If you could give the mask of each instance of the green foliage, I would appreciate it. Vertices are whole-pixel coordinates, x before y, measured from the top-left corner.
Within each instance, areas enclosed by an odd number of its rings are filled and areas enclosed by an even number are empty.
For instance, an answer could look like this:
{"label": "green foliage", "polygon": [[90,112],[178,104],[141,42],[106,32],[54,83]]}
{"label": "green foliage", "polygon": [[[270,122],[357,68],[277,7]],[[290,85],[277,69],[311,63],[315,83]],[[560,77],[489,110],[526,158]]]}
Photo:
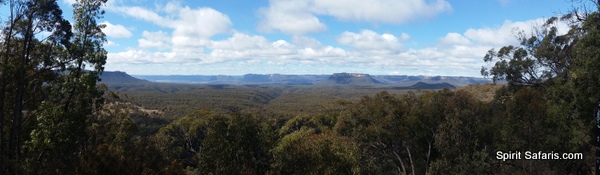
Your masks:
{"label": "green foliage", "polygon": [[258,118],[252,116],[235,114],[228,117],[217,117],[211,118],[208,125],[206,138],[202,142],[203,148],[200,155],[200,165],[199,170],[201,174],[265,174],[268,169],[270,158],[268,150],[272,149],[267,139],[267,133],[260,124]]}
{"label": "green foliage", "polygon": [[[85,132],[87,124],[87,119],[98,106],[102,92],[96,88],[96,83],[105,63],[106,53],[102,47],[102,43],[105,39],[100,27],[96,25],[96,19],[101,17],[101,7],[106,1],[90,1],[82,0],[74,5],[74,15],[75,25],[73,29],[74,36],[69,42],[63,40],[65,48],[68,54],[66,59],[74,61],[62,63],[60,71],[64,71],[54,79],[47,82],[49,89],[48,94],[49,98],[42,102],[37,114],[37,127],[31,131],[30,153],[37,156],[26,161],[33,166],[41,166],[37,169],[61,170],[55,173],[71,173],[76,161],[76,152],[84,141],[86,137]],[[96,66],[90,71],[84,72],[85,64]],[[40,8],[58,8],[55,1],[53,6],[40,6]]]}
{"label": "green foliage", "polygon": [[90,119],[86,132],[88,137],[84,148],[79,155],[76,173],[79,174],[183,174],[183,169],[181,163],[173,159],[169,159],[151,140],[140,136],[138,130],[138,126],[132,119],[133,115],[140,112],[136,106],[121,101],[118,93],[110,92],[105,95],[106,101],[102,104],[102,109],[93,115]]}
{"label": "green foliage", "polygon": [[453,96],[448,99],[445,109],[446,120],[439,125],[439,133],[435,137],[435,147],[440,153],[440,157],[433,162],[431,168],[433,174],[447,173],[452,174],[487,174],[491,173],[490,164],[491,157],[489,155],[486,144],[484,122],[485,110],[481,104],[468,92],[459,90],[455,92]]}
{"label": "green foliage", "polygon": [[184,166],[189,166],[194,168],[198,168],[199,154],[203,148],[202,143],[207,135],[207,128],[213,118],[222,116],[203,110],[199,110],[172,122],[168,125],[160,129],[159,133],[154,137],[156,143],[163,153],[167,154],[167,159],[171,159],[178,160],[183,163]]}
{"label": "green foliage", "polygon": [[[68,21],[62,18],[62,11],[55,0],[24,0],[22,1],[10,1],[10,16],[3,27],[0,68],[0,128],[3,132],[0,136],[0,168],[2,173],[17,174],[42,174],[46,173],[71,174],[75,172],[79,154],[86,139],[86,130],[88,119],[99,106],[102,92],[96,87],[98,76],[102,71],[106,58],[106,52],[101,48],[105,38],[96,21],[101,15],[101,7],[106,1],[98,1],[82,0],[77,2],[74,8],[74,27]],[[47,38],[37,38],[39,32],[50,32]],[[86,72],[86,65],[94,66]]]}
{"label": "green foliage", "polygon": [[[552,17],[538,28],[534,28],[534,32],[529,36],[522,31],[517,34],[521,45],[517,46],[510,45],[503,47],[497,51],[493,49],[489,50],[483,60],[489,63],[496,63],[490,68],[482,67],[481,72],[483,76],[492,76],[494,81],[503,80],[507,81],[510,86],[542,86],[547,87],[552,80],[559,78],[564,78],[569,76],[569,68],[573,60],[573,49],[577,41],[581,35],[576,25],[572,26],[569,32],[559,36],[557,24],[560,20],[556,17]],[[570,18],[563,18],[564,21]]]}
{"label": "green foliage", "polygon": [[[174,120],[199,109],[210,109],[215,112],[222,113],[235,112],[239,112],[243,109],[259,108],[268,103],[273,99],[279,96],[281,89],[276,87],[260,88],[253,88],[237,86],[233,87],[221,87],[219,88],[207,86],[201,86],[189,87],[186,85],[179,85],[155,84],[148,87],[155,88],[159,90],[142,90],[138,91],[134,90],[122,92],[129,96],[128,100],[136,104],[146,108],[160,111],[159,117],[169,120]],[[169,86],[175,86],[173,92],[165,91],[165,88],[172,88]]]}
{"label": "green foliage", "polygon": [[570,86],[568,87],[570,91],[568,93],[574,96],[566,99],[572,99],[572,103],[570,106],[575,109],[576,115],[586,122],[586,126],[592,122],[592,117],[588,117],[594,115],[594,111],[589,110],[589,106],[594,106],[600,94],[600,75],[598,67],[600,66],[599,55],[599,51],[600,44],[598,41],[600,38],[600,21],[599,23],[600,16],[599,12],[595,12],[588,15],[586,20],[583,24],[582,28],[585,34],[578,43],[575,53],[577,58],[573,61]]}
{"label": "green foliage", "polygon": [[[584,14],[570,14],[560,18],[552,17],[534,33],[528,37],[521,33],[519,38],[521,42],[520,46],[505,46],[497,52],[491,50],[484,58],[485,62],[494,62],[496,57],[500,59],[492,69],[482,69],[482,75],[492,75],[495,80],[507,80],[509,84],[509,89],[501,89],[493,102],[495,117],[493,124],[501,131],[495,137],[497,149],[519,149],[564,152],[583,152],[585,156],[591,149],[592,137],[590,130],[594,125],[593,120],[595,103],[600,93],[598,88],[600,77],[598,73],[598,32],[598,11]],[[511,166],[501,166],[503,172],[517,172],[524,173],[539,172],[540,167],[544,169],[543,173],[559,174],[576,172],[581,173],[589,172],[592,163],[589,155],[583,160],[517,161],[505,163]],[[573,20],[573,16],[577,16],[578,21],[571,21],[570,30],[564,34],[559,34],[557,29],[554,25],[560,20]]]}
{"label": "green foliage", "polygon": [[409,93],[399,96],[393,95],[386,92],[379,93],[373,97],[365,97],[359,102],[341,113],[335,128],[340,134],[353,137],[358,143],[361,149],[361,171],[373,174],[408,173],[427,173],[430,162],[434,159],[436,153],[433,147],[434,138],[437,133],[439,123],[443,121],[444,112],[446,100],[453,94],[448,89],[437,92],[423,92],[419,97],[414,93]]}
{"label": "green foliage", "polygon": [[328,116],[318,115],[316,116],[297,116],[291,119],[287,120],[287,122],[283,125],[279,131],[279,136],[285,136],[300,130],[307,129],[313,129],[319,133],[325,131],[331,130],[335,124],[336,120],[336,116]]}
{"label": "green foliage", "polygon": [[494,100],[494,96],[496,91],[497,91],[505,85],[487,83],[489,84],[473,84],[458,88],[457,90],[464,90],[470,93],[478,100],[485,102],[489,102]]}
{"label": "green foliage", "polygon": [[304,128],[285,136],[279,144],[273,151],[275,159],[272,165],[275,174],[360,174],[359,158],[360,154],[358,147],[354,141],[348,137],[340,136],[332,132],[326,132],[318,134],[312,134],[315,130]]}
{"label": "green foliage", "polygon": [[[198,109],[208,109],[220,113],[225,113],[233,111],[251,113],[259,113],[276,117],[287,119],[300,115],[315,115],[339,112],[340,106],[335,101],[355,101],[366,95],[373,95],[386,88],[358,88],[298,86],[286,86],[272,85],[268,86],[214,85],[192,85],[157,83],[129,85],[109,84],[109,88],[117,90],[129,96],[127,99],[137,105],[150,109],[160,111],[158,117],[169,120],[174,120]],[[397,93],[407,93],[409,90],[390,90],[390,92]]]}

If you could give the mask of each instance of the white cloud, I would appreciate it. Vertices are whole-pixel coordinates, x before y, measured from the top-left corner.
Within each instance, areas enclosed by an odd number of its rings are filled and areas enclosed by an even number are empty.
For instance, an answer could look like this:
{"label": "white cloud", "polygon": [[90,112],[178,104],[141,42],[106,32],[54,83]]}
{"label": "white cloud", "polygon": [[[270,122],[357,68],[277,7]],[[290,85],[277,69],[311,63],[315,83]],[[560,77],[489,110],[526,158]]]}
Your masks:
{"label": "white cloud", "polygon": [[157,13],[147,9],[140,7],[114,7],[113,10],[135,18],[140,19],[154,23],[158,25],[165,26],[171,25],[168,19],[162,17]]}
{"label": "white cloud", "polygon": [[259,24],[258,29],[262,31],[269,32],[277,31],[282,33],[299,35],[300,34],[322,32],[326,30],[326,25],[321,22],[318,18],[306,10],[309,8],[309,2],[305,0],[289,0],[283,1],[271,0],[269,8],[263,8],[258,11],[263,16],[263,20]]}
{"label": "white cloud", "polygon": [[318,48],[323,46],[319,41],[313,38],[305,36],[297,36],[297,35],[292,37],[292,43],[300,47],[314,48]]}
{"label": "white cloud", "polygon": [[188,6],[178,9],[177,15],[176,19],[170,22],[171,27],[174,28],[173,36],[183,36],[190,37],[188,36],[203,38],[208,38],[216,34],[227,32],[232,28],[232,24],[227,15],[225,15],[211,8],[207,8],[191,9]]}
{"label": "white cloud", "polygon": [[[330,46],[324,46],[319,43],[313,38],[303,36],[297,38],[295,42],[299,42],[304,41],[304,46],[293,44],[284,40],[270,41],[262,36],[239,33],[234,33],[231,37],[223,40],[212,40],[207,43],[206,48],[211,50],[207,54],[202,50],[197,50],[188,52],[184,52],[173,50],[166,52],[155,52],[139,49],[133,49],[122,52],[113,53],[109,53],[109,62],[112,64],[134,63],[139,64],[163,64],[168,63],[191,64],[206,64],[225,63],[234,61],[238,62],[242,61],[250,63],[264,61],[273,64],[282,65],[292,63],[308,63],[313,64],[326,62],[330,57],[337,57],[341,58],[348,55],[343,49]],[[154,35],[161,32],[145,32],[146,36]]]}
{"label": "white cloud", "polygon": [[526,29],[530,28],[530,24],[522,22],[514,23],[510,21],[506,21],[502,26],[495,28],[488,28],[490,27],[475,29],[472,28],[467,30],[464,34],[464,36],[481,44],[492,45],[502,45],[515,44],[516,40],[516,35],[519,29]]}
{"label": "white cloud", "polygon": [[[467,30],[464,34],[465,37],[480,44],[488,45],[490,46],[499,47],[507,45],[517,45],[519,44],[516,38],[518,34],[518,32],[522,32],[527,35],[531,35],[535,29],[541,26],[546,22],[547,18],[540,18],[526,21],[514,22],[507,20],[500,26],[494,27],[492,28],[488,27],[476,29],[471,28]],[[569,29],[569,25],[565,22],[560,22],[556,24],[559,34],[565,34]]]}
{"label": "white cloud", "polygon": [[442,44],[453,45],[470,45],[471,43],[471,41],[460,34],[452,32],[450,33],[449,33],[444,37],[440,39],[440,41]]}
{"label": "white cloud", "polygon": [[[168,3],[156,12],[140,7],[113,7],[111,10],[139,19],[150,22],[159,26],[172,29],[170,41],[164,41],[166,33],[160,33],[161,39],[154,39],[148,35],[138,40],[139,46],[145,48],[169,48],[176,52],[203,52],[203,50],[210,42],[211,37],[218,34],[231,32],[233,25],[228,16],[218,11],[211,8],[191,8],[187,6],[181,6],[176,3]],[[145,33],[149,35],[150,33]]]}
{"label": "white cloud", "polygon": [[117,38],[128,38],[132,36],[132,33],[122,25],[114,25],[107,21],[103,21],[105,22],[99,23],[107,26],[103,29],[102,30],[107,36]]}
{"label": "white cloud", "polygon": [[115,63],[138,64],[177,64],[192,63],[197,62],[201,60],[201,53],[179,52],[151,52],[142,50],[131,49],[126,51],[120,52],[109,52],[107,62],[110,63]]}
{"label": "white cloud", "polygon": [[114,7],[116,11],[132,17],[150,22],[160,26],[173,29],[171,41],[173,48],[182,51],[188,51],[198,49],[197,47],[202,47],[209,43],[210,37],[222,33],[231,32],[232,24],[228,16],[211,8],[191,8],[187,6],[183,7],[173,3],[168,3],[163,10],[168,14],[163,14],[167,17],[162,17],[159,13],[140,7]]}
{"label": "white cloud", "polygon": [[372,0],[368,1],[362,0],[329,0],[325,1],[321,0],[310,0],[313,5],[310,10],[316,14],[325,15],[329,15],[343,20],[362,21],[377,23],[390,23],[399,24],[419,19],[425,17],[427,18],[432,17],[442,12],[451,10],[451,5],[445,0],[425,1],[427,0],[396,0],[392,1],[388,0]]}
{"label": "white cloud", "polygon": [[342,49],[329,46],[323,46],[314,39],[307,37],[295,37],[295,38],[292,44],[284,40],[269,41],[262,36],[244,34],[242,33],[235,33],[233,36],[227,39],[219,41],[213,41],[209,47],[212,51],[208,56],[208,58],[224,61],[230,60],[249,59],[267,60],[273,64],[282,64],[303,62],[306,63],[308,62],[315,63],[321,62],[328,57],[342,57],[347,53]]}
{"label": "white cloud", "polygon": [[[189,65],[203,66],[215,64],[233,64],[237,65],[244,64],[247,68],[256,67],[267,69],[271,66],[299,65],[319,68],[320,66],[347,67],[355,69],[376,69],[389,72],[400,70],[408,74],[412,72],[429,75],[466,75],[477,76],[480,66],[484,64],[481,58],[490,47],[484,46],[474,46],[457,44],[449,47],[433,47],[415,50],[411,49],[401,49],[400,37],[389,34],[382,34],[369,30],[364,30],[359,33],[347,32],[340,34],[338,41],[353,47],[350,51],[337,47],[325,45],[313,38],[305,36],[293,36],[290,42],[283,40],[271,41],[262,36],[235,32],[231,37],[221,40],[208,40],[205,47],[209,51],[199,50],[184,52],[174,50],[157,52],[140,49],[133,49],[122,52],[109,53],[109,64],[173,65]],[[145,37],[156,36],[165,42],[166,35],[162,32],[144,32]],[[456,34],[448,34],[452,36]]]}
{"label": "white cloud", "polygon": [[263,18],[258,27],[259,30],[270,32],[276,31],[288,34],[299,34],[323,32],[328,28],[317,16],[322,15],[331,16],[344,21],[357,21],[373,23],[385,23],[400,24],[425,18],[430,18],[440,13],[451,10],[451,5],[445,0],[437,0],[429,2],[425,0],[397,0],[393,1],[385,0],[372,0],[368,1],[362,0],[270,0],[268,7],[260,9],[259,13]]}
{"label": "white cloud", "polygon": [[348,45],[353,47],[354,49],[362,51],[382,51],[390,53],[399,52],[402,47],[402,45],[397,37],[391,34],[383,33],[385,34],[379,34],[373,31],[369,30],[364,30],[359,33],[348,32],[344,32],[337,38],[337,42],[344,45]]}
{"label": "white cloud", "polygon": [[170,40],[171,40],[167,33],[162,31],[153,32],[143,31],[142,34],[142,38],[138,39],[138,46],[142,48],[146,48],[165,49],[170,48]]}
{"label": "white cloud", "polygon": [[211,49],[216,49],[239,50],[246,50],[261,49],[266,47],[270,44],[265,37],[255,35],[253,36],[247,34],[239,33],[235,33],[233,36],[225,40],[217,41],[213,41],[210,46]]}

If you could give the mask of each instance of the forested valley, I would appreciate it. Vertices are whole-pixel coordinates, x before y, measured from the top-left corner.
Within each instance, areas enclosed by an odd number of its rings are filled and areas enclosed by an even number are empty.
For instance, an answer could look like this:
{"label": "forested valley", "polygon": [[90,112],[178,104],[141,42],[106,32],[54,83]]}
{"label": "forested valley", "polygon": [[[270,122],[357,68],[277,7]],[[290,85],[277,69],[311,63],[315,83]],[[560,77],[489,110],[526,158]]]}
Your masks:
{"label": "forested valley", "polygon": [[[65,19],[55,0],[0,1],[10,7],[9,17],[2,25],[0,51],[0,174],[591,174],[595,173],[595,118],[600,90],[600,16],[597,8],[590,10],[584,9],[562,16],[550,18],[533,33],[518,33],[520,44],[490,50],[483,58],[488,65],[481,68],[481,74],[506,84],[470,85],[453,90],[397,90],[354,88],[323,88],[272,86],[205,86],[156,84],[149,88],[131,87],[119,90],[99,80],[108,56],[102,45],[106,40],[101,25],[95,22],[105,13],[102,9],[107,0],[79,0],[74,6],[72,23]],[[499,152],[582,153],[583,157],[572,159],[557,157],[501,160],[497,157]],[[558,33],[557,22],[568,22],[571,27],[567,33]]]}

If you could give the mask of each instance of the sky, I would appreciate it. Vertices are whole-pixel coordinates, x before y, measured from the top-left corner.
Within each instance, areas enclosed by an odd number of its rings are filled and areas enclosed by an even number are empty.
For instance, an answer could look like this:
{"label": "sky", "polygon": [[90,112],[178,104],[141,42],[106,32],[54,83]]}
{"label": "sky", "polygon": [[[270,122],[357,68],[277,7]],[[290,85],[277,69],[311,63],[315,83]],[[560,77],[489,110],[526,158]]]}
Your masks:
{"label": "sky", "polygon": [[[569,12],[575,6],[568,0],[484,0],[478,1],[466,0],[248,0],[110,0],[104,8],[106,13],[98,22],[107,25],[102,31],[108,36],[104,48],[108,51],[106,71],[123,71],[133,75],[241,75],[250,73],[267,74],[329,74],[341,72],[364,73],[376,75],[435,75],[480,77],[481,66],[490,66],[482,60],[489,49],[518,44],[515,35],[516,31],[530,32],[533,26],[542,24],[547,18]],[[71,18],[73,0],[60,0],[60,4],[66,18]]]}

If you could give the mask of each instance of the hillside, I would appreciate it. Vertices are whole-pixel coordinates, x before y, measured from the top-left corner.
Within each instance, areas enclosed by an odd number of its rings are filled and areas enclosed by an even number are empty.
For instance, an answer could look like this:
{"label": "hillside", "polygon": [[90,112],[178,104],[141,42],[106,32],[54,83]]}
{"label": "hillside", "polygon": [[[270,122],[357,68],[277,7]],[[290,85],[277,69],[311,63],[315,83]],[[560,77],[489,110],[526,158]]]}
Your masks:
{"label": "hillside", "polygon": [[385,84],[392,84],[403,85],[407,86],[416,83],[421,82],[431,84],[443,83],[447,83],[451,84],[455,86],[465,86],[471,84],[475,84],[488,83],[492,81],[490,79],[474,77],[454,76],[427,76],[417,75],[419,76],[413,75],[376,75],[372,77]]}
{"label": "hillside", "polygon": [[488,83],[484,84],[474,84],[458,88],[456,89],[458,90],[462,90],[466,91],[470,93],[477,99],[485,102],[489,102],[493,100],[495,95],[496,91],[505,86],[505,85],[501,84],[497,84]]}
{"label": "hillside", "polygon": [[141,83],[149,83],[150,81],[139,79],[131,76],[125,72],[117,71],[104,71],[100,77],[101,81],[102,82],[106,84],[117,84],[126,83],[130,84]]}
{"label": "hillside", "polygon": [[448,83],[436,83],[432,84],[420,82],[417,83],[411,86],[407,87],[407,89],[442,89],[446,88],[451,89],[455,89],[457,88],[453,85]]}
{"label": "hillside", "polygon": [[382,84],[382,83],[374,79],[369,75],[368,74],[350,73],[335,73],[332,75],[326,80],[318,84],[321,85],[345,85],[362,86],[366,86],[377,85]]}

